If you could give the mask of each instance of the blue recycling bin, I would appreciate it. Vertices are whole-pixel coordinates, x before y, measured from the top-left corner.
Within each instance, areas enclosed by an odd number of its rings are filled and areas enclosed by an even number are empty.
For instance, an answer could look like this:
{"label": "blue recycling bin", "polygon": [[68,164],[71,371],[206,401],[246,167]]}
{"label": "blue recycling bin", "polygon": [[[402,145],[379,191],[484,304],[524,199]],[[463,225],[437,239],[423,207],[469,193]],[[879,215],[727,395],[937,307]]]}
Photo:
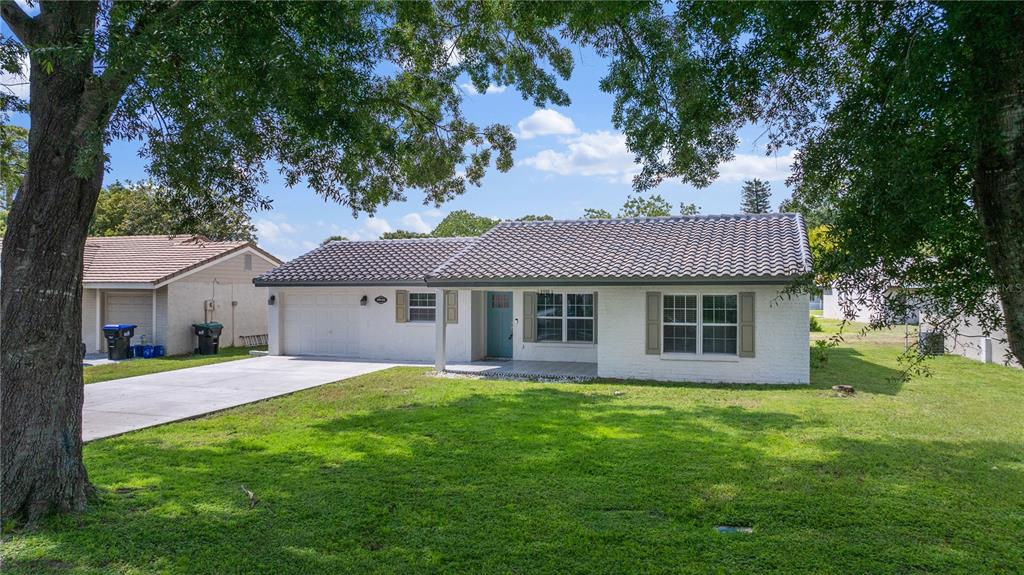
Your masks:
{"label": "blue recycling bin", "polygon": [[130,341],[134,334],[135,324],[107,324],[102,327],[107,343],[108,349],[108,359],[115,360],[124,360],[130,358]]}

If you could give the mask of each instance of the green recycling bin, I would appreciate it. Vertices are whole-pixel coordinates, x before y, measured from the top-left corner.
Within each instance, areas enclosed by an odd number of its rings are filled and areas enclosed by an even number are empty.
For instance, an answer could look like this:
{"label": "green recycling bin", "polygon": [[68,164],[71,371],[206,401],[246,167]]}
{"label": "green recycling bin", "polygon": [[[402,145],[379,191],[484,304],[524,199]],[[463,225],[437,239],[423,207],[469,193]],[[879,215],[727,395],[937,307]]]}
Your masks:
{"label": "green recycling bin", "polygon": [[198,339],[198,345],[194,353],[201,355],[213,355],[218,353],[219,343],[219,338],[223,329],[223,325],[218,322],[193,323],[194,332]]}

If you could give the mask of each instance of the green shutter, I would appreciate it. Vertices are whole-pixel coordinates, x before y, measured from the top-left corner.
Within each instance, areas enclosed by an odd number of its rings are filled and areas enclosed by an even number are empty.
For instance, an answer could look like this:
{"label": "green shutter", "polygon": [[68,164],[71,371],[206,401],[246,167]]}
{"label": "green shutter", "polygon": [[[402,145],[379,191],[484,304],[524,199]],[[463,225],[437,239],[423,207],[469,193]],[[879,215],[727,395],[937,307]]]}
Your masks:
{"label": "green shutter", "polygon": [[404,290],[396,290],[395,299],[395,321],[399,323],[404,323],[408,321],[408,291]]}
{"label": "green shutter", "polygon": [[755,296],[754,292],[739,292],[739,336],[738,355],[741,357],[755,357]]}
{"label": "green shutter", "polygon": [[444,292],[445,306],[445,322],[451,324],[458,324],[458,290],[449,290]]}
{"label": "green shutter", "polygon": [[649,355],[660,355],[661,351],[661,332],[662,296],[660,292],[646,292],[646,340],[645,353]]}
{"label": "green shutter", "polygon": [[598,340],[598,293],[594,292],[592,297],[593,311],[593,343],[597,344]]}
{"label": "green shutter", "polygon": [[523,306],[524,304],[523,317],[522,336],[524,342],[536,342],[536,306],[537,296],[536,292],[523,292]]}

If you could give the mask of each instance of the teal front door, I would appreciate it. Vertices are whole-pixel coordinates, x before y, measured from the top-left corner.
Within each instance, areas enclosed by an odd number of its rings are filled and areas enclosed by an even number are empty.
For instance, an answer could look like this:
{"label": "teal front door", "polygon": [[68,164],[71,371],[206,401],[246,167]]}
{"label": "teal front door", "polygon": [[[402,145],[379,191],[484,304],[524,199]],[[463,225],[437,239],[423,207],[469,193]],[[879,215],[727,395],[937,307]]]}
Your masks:
{"label": "teal front door", "polygon": [[487,292],[487,356],[495,358],[511,358],[513,348],[512,343],[512,292]]}

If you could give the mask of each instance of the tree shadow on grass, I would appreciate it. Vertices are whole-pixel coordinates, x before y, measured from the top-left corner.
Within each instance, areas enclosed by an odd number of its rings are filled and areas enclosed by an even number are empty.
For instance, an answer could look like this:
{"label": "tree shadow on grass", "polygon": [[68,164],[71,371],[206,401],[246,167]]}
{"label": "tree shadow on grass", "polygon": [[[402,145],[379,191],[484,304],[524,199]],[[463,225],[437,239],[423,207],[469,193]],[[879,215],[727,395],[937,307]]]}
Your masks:
{"label": "tree shadow on grass", "polygon": [[[94,481],[107,490],[102,503],[83,515],[57,520],[35,532],[19,533],[4,562],[5,573],[431,573],[582,572],[605,573],[1011,571],[1024,565],[1015,537],[1021,529],[1024,458],[1019,445],[994,441],[950,443],[893,438],[866,440],[808,424],[800,414],[701,405],[685,409],[548,387],[530,387],[433,403],[412,403],[316,419],[307,414],[279,415],[273,427],[242,419],[227,428],[186,424],[90,444],[87,459]],[[754,535],[725,536],[712,529],[719,524],[753,526]],[[241,489],[243,484],[258,497],[254,507]]]}

